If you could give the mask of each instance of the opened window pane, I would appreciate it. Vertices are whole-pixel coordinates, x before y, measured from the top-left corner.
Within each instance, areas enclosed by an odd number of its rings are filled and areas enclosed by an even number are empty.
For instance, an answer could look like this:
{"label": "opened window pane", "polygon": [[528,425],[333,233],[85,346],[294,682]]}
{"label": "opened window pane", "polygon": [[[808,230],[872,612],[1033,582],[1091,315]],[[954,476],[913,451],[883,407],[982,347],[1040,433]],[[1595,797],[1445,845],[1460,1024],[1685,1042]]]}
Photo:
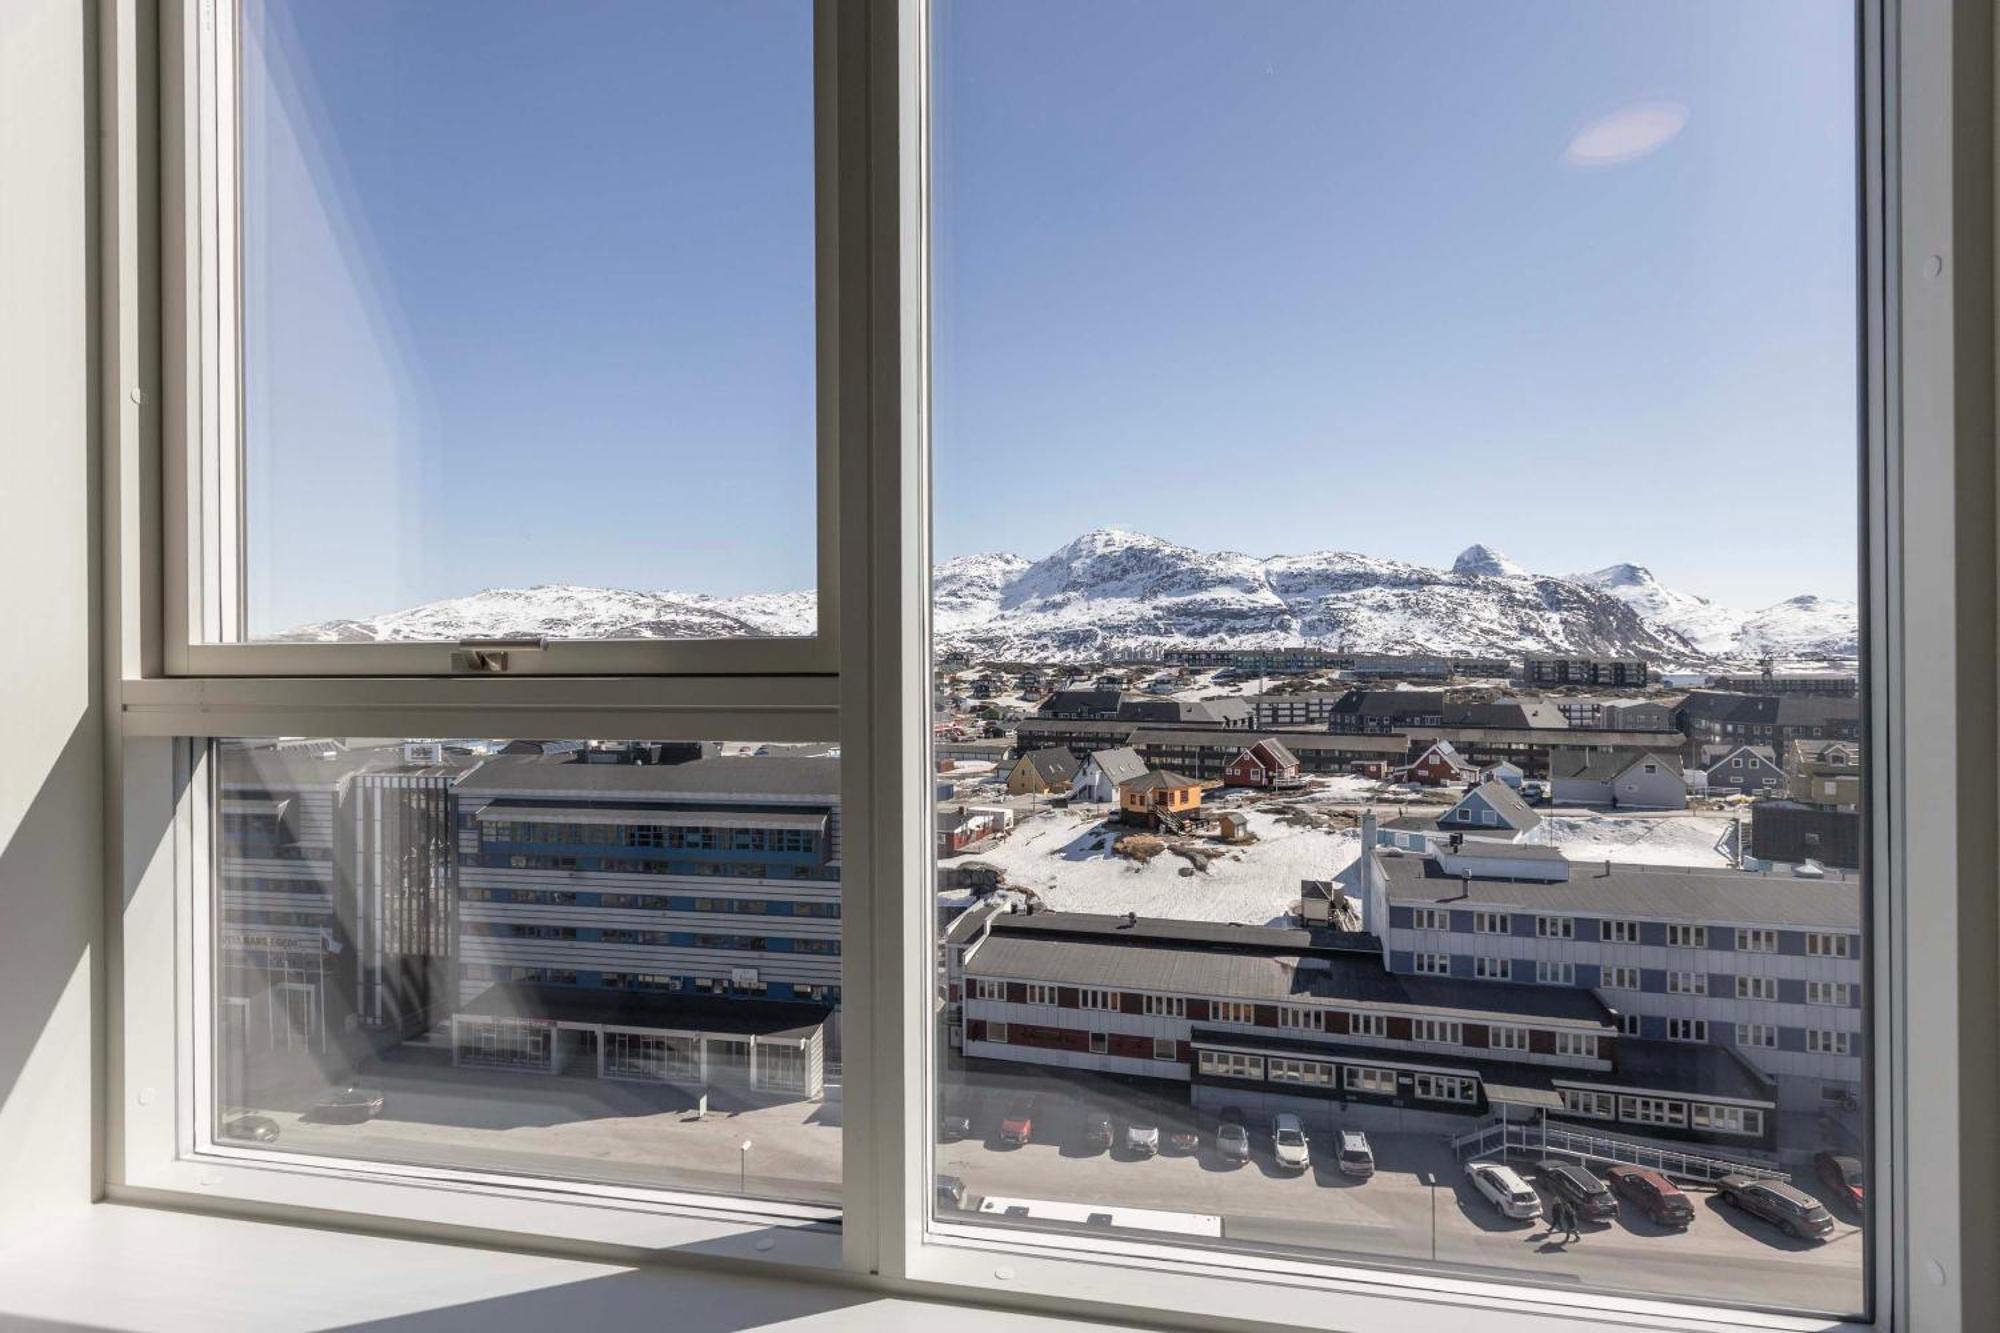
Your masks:
{"label": "opened window pane", "polygon": [[197,568],[211,572],[196,636],[203,642],[362,643],[537,636],[553,639],[721,639],[815,634],[818,563],[813,9],[805,0],[552,6],[520,0],[322,4],[304,0],[243,0],[237,51],[220,53],[227,116],[213,150],[230,178],[217,187],[218,257],[206,273],[218,357],[200,476]]}

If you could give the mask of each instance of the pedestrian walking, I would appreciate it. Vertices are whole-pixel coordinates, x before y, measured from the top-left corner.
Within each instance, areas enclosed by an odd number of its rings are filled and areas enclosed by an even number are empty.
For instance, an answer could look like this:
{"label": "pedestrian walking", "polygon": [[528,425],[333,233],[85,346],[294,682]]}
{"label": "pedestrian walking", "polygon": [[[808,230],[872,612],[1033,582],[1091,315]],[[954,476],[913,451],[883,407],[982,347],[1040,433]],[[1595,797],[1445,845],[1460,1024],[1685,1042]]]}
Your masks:
{"label": "pedestrian walking", "polygon": [[1559,1204],[1566,1240],[1580,1240],[1579,1216],[1575,1205],[1565,1199]]}

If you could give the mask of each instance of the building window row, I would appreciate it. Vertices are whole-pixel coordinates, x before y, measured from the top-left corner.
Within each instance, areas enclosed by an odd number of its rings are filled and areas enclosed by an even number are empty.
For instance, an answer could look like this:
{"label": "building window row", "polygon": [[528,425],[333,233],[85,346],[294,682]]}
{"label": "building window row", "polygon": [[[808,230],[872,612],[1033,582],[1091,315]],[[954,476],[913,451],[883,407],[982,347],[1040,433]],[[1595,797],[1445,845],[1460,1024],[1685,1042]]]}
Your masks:
{"label": "building window row", "polygon": [[703,828],[678,826],[491,820],[478,823],[482,845],[517,844],[601,846],[675,850],[762,851],[803,854],[817,851],[818,835],[810,830],[767,828]]}

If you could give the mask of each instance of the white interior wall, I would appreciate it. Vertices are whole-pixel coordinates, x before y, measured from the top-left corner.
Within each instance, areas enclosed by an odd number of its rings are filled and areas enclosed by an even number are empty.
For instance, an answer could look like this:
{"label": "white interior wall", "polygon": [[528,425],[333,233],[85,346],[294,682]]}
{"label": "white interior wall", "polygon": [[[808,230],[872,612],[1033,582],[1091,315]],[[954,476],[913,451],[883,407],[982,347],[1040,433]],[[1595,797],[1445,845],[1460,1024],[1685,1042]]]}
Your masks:
{"label": "white interior wall", "polygon": [[0,1183],[0,1236],[44,1226],[57,1211],[83,1210],[92,1198],[99,1080],[95,1033],[102,850],[102,759],[93,509],[92,145],[90,7],[75,0],[8,0],[0,6],[0,728],[7,754],[0,766]]}

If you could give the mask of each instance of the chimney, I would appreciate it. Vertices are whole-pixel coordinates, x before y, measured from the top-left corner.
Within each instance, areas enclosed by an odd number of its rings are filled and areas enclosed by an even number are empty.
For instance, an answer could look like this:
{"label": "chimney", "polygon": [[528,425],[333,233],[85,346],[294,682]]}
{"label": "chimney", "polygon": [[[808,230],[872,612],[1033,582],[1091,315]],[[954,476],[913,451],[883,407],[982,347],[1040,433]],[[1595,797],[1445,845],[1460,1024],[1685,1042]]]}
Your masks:
{"label": "chimney", "polygon": [[1138,919],[1135,911],[1127,911],[1125,923],[1128,927],[1135,927]]}
{"label": "chimney", "polygon": [[1461,870],[1460,875],[1460,896],[1462,900],[1470,898],[1470,880],[1471,876],[1469,870]]}

